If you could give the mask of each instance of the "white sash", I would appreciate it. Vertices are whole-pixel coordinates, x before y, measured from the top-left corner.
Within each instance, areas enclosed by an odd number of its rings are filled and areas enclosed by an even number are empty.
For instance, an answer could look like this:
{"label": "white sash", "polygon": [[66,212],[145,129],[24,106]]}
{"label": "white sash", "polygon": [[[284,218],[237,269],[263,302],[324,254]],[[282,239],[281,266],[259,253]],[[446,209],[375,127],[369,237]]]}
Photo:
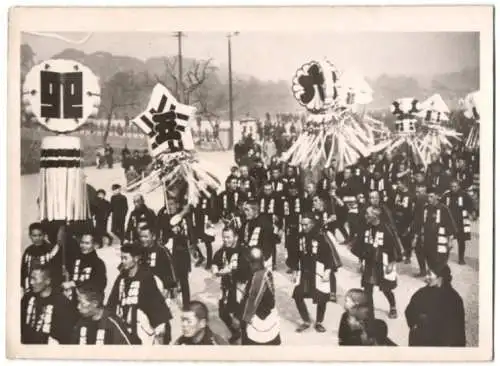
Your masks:
{"label": "white sash", "polygon": [[248,338],[255,342],[260,343],[266,343],[271,341],[276,338],[279,334],[280,328],[279,317],[276,308],[273,308],[270,313],[265,319],[261,319],[256,315],[253,316],[250,322],[246,327],[246,331]]}

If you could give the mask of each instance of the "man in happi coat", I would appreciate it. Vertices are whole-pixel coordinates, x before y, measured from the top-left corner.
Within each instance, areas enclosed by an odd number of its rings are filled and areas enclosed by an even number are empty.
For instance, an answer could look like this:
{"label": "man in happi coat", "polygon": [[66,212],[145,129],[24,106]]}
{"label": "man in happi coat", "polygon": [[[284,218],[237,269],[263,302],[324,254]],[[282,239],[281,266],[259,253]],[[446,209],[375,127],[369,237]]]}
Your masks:
{"label": "man in happi coat", "polygon": [[[170,227],[170,235],[165,243],[165,247],[172,253],[172,262],[174,266],[174,270],[181,292],[183,305],[185,306],[189,303],[191,298],[190,291],[189,277],[192,267],[191,262],[196,250],[191,244],[189,232],[188,233],[190,227],[187,222],[189,220],[181,215],[174,215],[169,223]],[[198,258],[196,265],[200,263]]]}
{"label": "man in happi coat", "polygon": [[238,244],[235,229],[230,226],[226,226],[222,232],[222,238],[223,246],[215,253],[212,268],[212,274],[221,279],[221,297],[219,301],[219,316],[231,333],[230,343],[233,344],[241,337],[241,329],[235,325],[234,319],[238,319],[241,315],[239,304],[243,297],[242,285],[246,284],[250,274],[250,270],[247,260],[247,256],[242,247]]}
{"label": "man in happi coat", "polygon": [[[283,191],[278,192],[273,189],[272,182],[269,181],[264,184],[262,192],[258,197],[260,215],[264,221],[264,219],[272,223],[276,243],[280,243],[280,238],[279,233],[283,223],[282,217],[283,214],[281,210],[284,197]],[[277,255],[275,246],[273,249],[273,268],[276,268],[276,259]]]}
{"label": "man in happi coat", "polygon": [[281,170],[280,166],[279,166],[274,165],[270,167],[270,176],[269,183],[271,184],[272,188],[275,193],[280,194],[284,191],[286,187],[285,188],[286,182],[282,179],[281,174]]}
{"label": "man in happi coat", "polygon": [[397,233],[402,243],[404,250],[404,261],[409,265],[412,252],[412,243],[411,231],[410,229],[415,211],[414,204],[414,200],[408,188],[408,178],[397,178],[397,188],[392,205]]}
{"label": "man in happi coat", "polygon": [[[324,198],[320,195],[316,195],[313,200],[313,211],[312,213],[321,233],[324,234],[325,239],[329,245],[335,269],[341,266],[341,260],[336,248],[337,241],[330,229],[330,225],[333,224],[336,218],[328,211]],[[337,301],[336,291],[337,289],[337,283],[335,274],[336,270],[332,270],[330,273],[330,301],[335,302]]]}
{"label": "man in happi coat", "polygon": [[466,347],[465,320],[465,313],[464,304],[462,298],[452,286],[451,282],[452,278],[449,266],[441,264],[429,271],[426,278],[427,285],[418,290],[412,297],[407,307],[405,312],[407,323],[409,327],[409,346],[438,347]]}
{"label": "man in happi coat", "polygon": [[284,219],[285,241],[285,247],[287,251],[286,262],[288,269],[287,273],[293,273],[292,264],[297,262],[299,251],[300,220],[304,212],[303,200],[299,193],[299,187],[297,183],[287,185],[288,194],[283,202],[282,201],[283,206],[282,210]]}
{"label": "man in happi coat", "polygon": [[264,262],[265,258],[261,249],[255,247],[250,249],[248,255],[251,272],[251,276],[246,286],[244,295],[241,304],[242,314],[241,318],[242,338],[241,345],[281,345],[279,316],[277,311],[276,302],[275,291],[272,272],[269,268],[265,268]]}
{"label": "man in happi coat", "polygon": [[136,244],[128,244],[121,247],[121,271],[116,280],[110,293],[106,307],[112,313],[118,316],[127,326],[128,331],[141,339],[141,344],[168,344],[171,340],[171,333],[170,322],[172,315],[158,286],[151,270],[141,263],[143,256],[143,248]]}
{"label": "man in happi coat", "polygon": [[[430,188],[428,191],[428,200],[427,204],[420,212],[416,212],[413,223],[413,239],[412,244],[414,248],[417,244],[422,246],[422,252],[426,263],[429,268],[435,267],[448,261],[451,247],[451,238],[457,235],[458,230],[449,208],[443,204],[439,202],[438,196],[435,189]],[[421,270],[425,270],[425,264],[423,264]]]}
{"label": "man in happi coat", "polygon": [[166,298],[175,294],[177,287],[177,280],[174,268],[173,259],[170,253],[165,246],[160,245],[157,243],[155,235],[152,229],[146,226],[144,226],[139,229],[139,241],[143,249],[143,264],[148,267],[154,275],[159,281],[158,286],[163,296]]}
{"label": "man in happi coat", "polygon": [[[214,227],[212,223],[215,219],[215,206],[216,192],[212,191],[206,192],[201,192],[197,205],[193,207],[191,216],[193,225],[194,234],[193,239],[197,241],[197,243],[202,242],[206,248],[206,269],[210,269],[213,255],[213,243],[215,239],[213,230],[210,230]],[[198,254],[200,257],[199,261],[203,262],[204,258],[200,250],[198,250]]]}
{"label": "man in happi coat", "polygon": [[238,190],[238,179],[232,178],[228,183],[226,190],[219,194],[216,205],[217,215],[217,221],[222,220],[231,220],[232,216],[236,213],[238,208],[238,204],[241,199],[240,194]]}
{"label": "man in happi coat", "polygon": [[30,291],[30,275],[33,265],[38,264],[49,267],[51,270],[52,283],[54,287],[58,287],[61,283],[63,278],[62,273],[62,254],[60,246],[57,244],[51,244],[45,237],[45,231],[41,223],[32,223],[29,227],[29,234],[32,244],[27,247],[23,253],[21,267],[21,287],[24,293]]}
{"label": "man in happi coat", "polygon": [[68,261],[67,267],[68,275],[68,280],[62,284],[65,291],[65,295],[76,304],[76,295],[75,291],[77,287],[86,282],[92,282],[95,288],[103,293],[107,284],[107,275],[105,263],[103,261],[98,255],[96,251],[96,245],[93,232],[85,232],[80,239],[80,253],[74,258]]}
{"label": "man in happi coat", "polygon": [[246,220],[239,234],[239,243],[243,246],[247,248],[257,247],[261,249],[264,257],[266,268],[272,268],[273,264],[273,255],[275,252],[275,248],[277,241],[272,222],[271,222],[264,216],[260,215],[259,210],[259,206],[257,201],[248,201],[243,208]]}
{"label": "man in happi coat", "polygon": [[392,188],[387,178],[384,177],[381,169],[375,169],[373,173],[369,174],[365,186],[365,194],[368,195],[371,191],[376,191],[379,193],[382,202],[387,203],[392,195]]}
{"label": "man in happi coat", "polygon": [[396,263],[402,260],[398,247],[394,233],[381,219],[381,210],[370,206],[366,211],[366,226],[361,230],[354,243],[351,252],[363,261],[363,270],[361,284],[370,298],[372,315],[374,313],[373,298],[373,287],[378,286],[388,300],[390,307],[389,318],[397,318],[396,300],[392,291],[397,285],[397,280]]}
{"label": "man in happi coat", "polygon": [[313,303],[317,304],[315,328],[317,332],[325,332],[326,330],[322,324],[326,311],[327,303],[331,292],[330,277],[330,272],[337,269],[334,262],[330,248],[325,235],[321,231],[319,225],[314,217],[311,213],[306,213],[302,218],[301,225],[302,233],[299,244],[299,252],[298,261],[293,264],[295,287],[293,293],[293,297],[300,315],[303,322],[296,330],[298,332],[303,332],[311,326],[311,319],[306,306],[304,299],[309,298],[313,298]]}
{"label": "man in happi coat", "polygon": [[21,344],[70,344],[71,340],[71,333],[74,325],[77,319],[77,314],[76,309],[54,284],[52,278],[50,267],[43,266],[39,264],[35,264],[31,269],[30,274],[30,284],[31,290],[22,297],[21,304]]}
{"label": "man in happi coat", "polygon": [[353,176],[352,169],[348,167],[344,169],[344,178],[338,190],[338,194],[342,199],[347,209],[347,220],[349,229],[349,233],[351,237],[359,230],[359,221],[358,217],[359,211],[359,205],[357,199],[358,194],[363,193],[363,187],[359,181],[358,177]]}
{"label": "man in happi coat", "polygon": [[331,182],[326,196],[324,198],[326,209],[330,216],[327,225],[328,230],[334,235],[338,229],[344,240],[347,239],[349,235],[345,227],[346,218],[347,212],[347,208],[344,203],[342,199],[338,196],[337,191],[337,185],[335,182]]}
{"label": "man in happi coat", "polygon": [[257,183],[255,178],[250,175],[249,168],[247,165],[241,165],[239,168],[240,173],[239,184],[240,190],[243,186],[245,190],[247,193],[248,191],[250,196],[254,196],[257,192]]}
{"label": "man in happi coat", "polygon": [[209,325],[209,312],[207,306],[203,303],[199,301],[191,301],[183,310],[181,317],[181,324],[182,336],[175,341],[175,345],[187,345],[191,346],[206,345],[227,345],[227,341],[213,331]]}
{"label": "man in happi coat", "polygon": [[104,294],[99,287],[90,282],[87,282],[78,286],[76,291],[77,297],[77,307],[80,317],[75,326],[72,333],[71,344],[86,345],[137,345],[141,344],[140,339],[129,332],[125,323],[117,315],[110,312],[103,306]]}
{"label": "man in happi coat", "polygon": [[476,216],[476,211],[472,199],[467,192],[463,191],[458,180],[453,180],[450,186],[450,191],[446,192],[441,198],[441,202],[447,206],[451,212],[453,219],[456,224],[457,228],[456,236],[458,244],[459,264],[464,265],[465,263],[465,252],[466,242],[471,240],[471,222]]}
{"label": "man in happi coat", "polygon": [[150,227],[154,227],[157,223],[157,219],[156,215],[153,210],[146,206],[143,195],[136,195],[133,199],[134,209],[131,213],[128,222],[125,237],[127,241],[132,243],[138,240],[138,228],[140,223],[144,222]]}

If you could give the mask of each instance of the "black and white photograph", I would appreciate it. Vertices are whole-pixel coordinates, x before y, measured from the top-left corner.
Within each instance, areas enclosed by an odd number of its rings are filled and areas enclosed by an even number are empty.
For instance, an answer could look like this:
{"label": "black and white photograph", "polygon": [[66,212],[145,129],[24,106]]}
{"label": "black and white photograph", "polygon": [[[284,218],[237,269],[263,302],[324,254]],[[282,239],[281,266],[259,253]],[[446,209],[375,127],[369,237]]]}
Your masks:
{"label": "black and white photograph", "polygon": [[[327,8],[256,8],[246,14],[243,9],[138,9],[136,25],[131,20],[137,9],[17,9],[11,15],[9,73],[9,211],[7,347],[10,358],[91,358],[179,360],[416,360],[488,360],[492,359],[493,287],[493,7],[448,7],[371,9]],[[176,21],[152,25],[146,14]]]}

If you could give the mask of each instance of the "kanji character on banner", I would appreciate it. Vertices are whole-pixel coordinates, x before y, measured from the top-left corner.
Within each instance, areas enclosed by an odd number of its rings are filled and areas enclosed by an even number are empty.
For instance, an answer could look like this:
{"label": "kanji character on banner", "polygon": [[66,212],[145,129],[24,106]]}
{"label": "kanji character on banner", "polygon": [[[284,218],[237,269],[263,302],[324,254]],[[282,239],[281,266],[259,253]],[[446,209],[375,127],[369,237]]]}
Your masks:
{"label": "kanji character on banner", "polygon": [[157,84],[154,88],[146,110],[132,121],[149,137],[149,143],[152,155],[157,156],[162,153],[172,153],[194,149],[194,145],[192,137],[189,123],[194,117],[196,111],[195,107],[190,106],[179,103],[166,87],[161,84]]}
{"label": "kanji character on banner", "polygon": [[27,112],[33,114],[41,125],[54,132],[65,133],[73,131],[81,127],[89,117],[97,115],[100,102],[100,91],[99,80],[89,68],[73,60],[56,59],[43,62],[33,67],[27,75],[23,87],[22,93],[24,106]]}

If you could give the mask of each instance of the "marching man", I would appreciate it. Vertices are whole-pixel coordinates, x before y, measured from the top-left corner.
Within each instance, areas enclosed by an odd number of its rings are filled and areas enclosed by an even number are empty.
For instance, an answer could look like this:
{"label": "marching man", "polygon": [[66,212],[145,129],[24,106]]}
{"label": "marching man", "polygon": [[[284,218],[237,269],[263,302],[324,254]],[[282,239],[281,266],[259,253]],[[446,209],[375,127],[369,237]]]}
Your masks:
{"label": "marching man", "polygon": [[31,290],[24,295],[21,301],[21,344],[69,344],[70,342],[72,329],[77,319],[76,309],[62,293],[57,288],[53,282],[50,268],[38,264],[34,264],[30,273],[30,284]]}
{"label": "marching man", "polygon": [[458,231],[449,208],[439,202],[438,196],[435,189],[431,188],[428,191],[428,203],[414,219],[414,228],[412,246],[415,247],[418,241],[422,246],[422,253],[425,261],[422,265],[421,271],[425,271],[425,263],[430,268],[436,268],[437,264],[447,263],[451,246],[451,238],[456,235]]}
{"label": "marching man", "polygon": [[249,256],[249,262],[251,270],[251,277],[247,284],[242,302],[242,306],[243,312],[241,321],[242,331],[242,345],[281,345],[279,317],[276,306],[275,288],[274,288],[272,272],[269,268],[265,268],[264,261],[264,256],[261,249],[255,247],[250,249]]}
{"label": "marching man", "polygon": [[67,269],[68,271],[68,281],[63,283],[63,287],[68,298],[76,303],[75,291],[77,287],[86,282],[92,282],[96,289],[104,293],[107,283],[107,275],[105,263],[103,261],[98,255],[96,251],[96,245],[94,236],[91,232],[86,232],[81,236],[80,243],[80,253],[75,259],[70,262]]}
{"label": "marching man", "polygon": [[243,208],[246,217],[246,221],[240,233],[239,240],[241,245],[247,248],[257,247],[261,249],[266,268],[272,269],[273,264],[272,259],[276,243],[276,238],[272,223],[264,217],[259,214],[259,206],[257,202],[252,200],[246,203]]}
{"label": "marching man", "polygon": [[213,276],[221,278],[221,297],[219,301],[219,317],[229,329],[231,333],[230,343],[233,344],[242,336],[240,330],[234,323],[234,319],[240,318],[239,302],[242,300],[243,292],[239,291],[240,284],[246,282],[249,269],[241,246],[237,245],[237,239],[235,231],[232,227],[224,227],[222,235],[223,246],[215,253],[212,268]]}
{"label": "marching man", "polygon": [[311,326],[311,320],[304,299],[308,298],[312,298],[313,302],[317,304],[315,329],[318,332],[324,333],[326,330],[322,324],[326,311],[327,303],[329,299],[331,290],[330,281],[330,272],[335,269],[331,252],[324,235],[320,232],[320,228],[313,215],[307,213],[302,217],[301,224],[301,229],[303,233],[300,239],[300,246],[298,260],[293,267],[295,271],[293,276],[295,285],[293,296],[298,310],[303,322],[297,329],[296,332],[303,332]]}
{"label": "marching man", "polygon": [[458,244],[459,258],[459,264],[464,265],[465,263],[464,257],[465,253],[466,242],[471,240],[471,219],[474,220],[476,216],[474,204],[469,194],[461,189],[459,181],[455,179],[452,181],[450,186],[451,190],[445,193],[441,199],[441,202],[447,206],[451,212],[453,219],[457,226],[457,234],[456,236]]}
{"label": "marching man", "polygon": [[121,249],[121,272],[116,279],[108,300],[107,307],[111,313],[115,314],[126,323],[128,331],[141,339],[142,344],[167,344],[171,342],[170,320],[172,316],[163,296],[158,287],[153,274],[148,268],[140,263],[143,256],[143,249],[137,245],[124,245]]}
{"label": "marching man", "polygon": [[397,240],[392,230],[386,224],[381,222],[381,210],[370,206],[366,211],[366,228],[356,239],[351,249],[354,254],[363,261],[363,270],[361,284],[370,299],[371,314],[374,314],[373,297],[373,287],[378,286],[388,300],[390,307],[389,318],[397,318],[397,312],[395,298],[392,291],[397,285],[397,280],[396,263],[402,259],[399,253]]}
{"label": "marching man", "polygon": [[78,303],[77,308],[80,314],[80,318],[74,328],[71,343],[83,345],[124,345],[141,344],[140,339],[134,336],[128,332],[126,324],[114,314],[105,309],[103,304],[104,298],[104,294],[99,287],[95,287],[92,283],[84,283],[78,287],[76,292]]}

